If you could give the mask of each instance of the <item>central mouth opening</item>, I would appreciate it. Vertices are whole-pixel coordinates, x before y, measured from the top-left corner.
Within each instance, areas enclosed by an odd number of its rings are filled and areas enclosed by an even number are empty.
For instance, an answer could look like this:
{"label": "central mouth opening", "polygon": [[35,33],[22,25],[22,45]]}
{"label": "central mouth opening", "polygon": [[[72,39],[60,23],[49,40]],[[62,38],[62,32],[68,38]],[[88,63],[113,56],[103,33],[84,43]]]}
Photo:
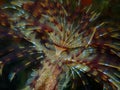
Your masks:
{"label": "central mouth opening", "polygon": [[56,56],[58,56],[68,48],[62,47],[60,47],[56,45],[55,44]]}

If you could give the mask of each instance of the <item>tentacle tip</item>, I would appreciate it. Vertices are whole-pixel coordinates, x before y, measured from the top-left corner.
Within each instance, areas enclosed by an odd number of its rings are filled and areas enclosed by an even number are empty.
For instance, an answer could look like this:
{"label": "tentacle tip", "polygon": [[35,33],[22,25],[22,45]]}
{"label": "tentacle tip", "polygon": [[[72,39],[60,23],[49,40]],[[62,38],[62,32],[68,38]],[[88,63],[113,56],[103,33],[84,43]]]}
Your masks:
{"label": "tentacle tip", "polygon": [[3,65],[2,61],[0,61],[0,75],[2,75],[3,68],[4,64]]}
{"label": "tentacle tip", "polygon": [[26,86],[26,87],[21,90],[31,90],[30,86]]}
{"label": "tentacle tip", "polygon": [[12,81],[14,78],[16,74],[14,73],[10,73],[9,76],[8,76],[10,81]]}

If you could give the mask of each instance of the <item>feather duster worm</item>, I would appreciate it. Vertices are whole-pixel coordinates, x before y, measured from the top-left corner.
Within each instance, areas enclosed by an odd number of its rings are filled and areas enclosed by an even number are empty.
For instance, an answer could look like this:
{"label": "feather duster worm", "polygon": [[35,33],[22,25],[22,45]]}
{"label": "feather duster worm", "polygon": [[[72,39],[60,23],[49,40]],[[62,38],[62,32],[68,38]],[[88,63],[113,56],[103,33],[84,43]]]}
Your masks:
{"label": "feather duster worm", "polygon": [[[9,79],[12,81],[17,74],[18,73],[26,68],[26,67],[35,65],[36,68],[32,71],[31,76],[27,81],[26,88],[25,86],[24,90],[63,90],[67,89],[72,90],[86,90],[93,89],[89,86],[90,84],[88,78],[95,80],[96,83],[101,83],[103,90],[116,90],[120,89],[120,34],[120,30],[117,25],[112,24],[111,21],[107,22],[108,21],[101,21],[97,18],[102,14],[94,8],[92,4],[88,3],[81,2],[81,0],[34,0],[29,0],[25,1],[23,0],[17,1],[19,0],[13,0],[9,4],[1,6],[0,11],[1,12],[0,17],[0,41],[2,45],[3,42],[10,41],[9,46],[1,46],[0,53],[1,58],[0,59],[0,70],[2,75],[2,70],[6,64],[16,62],[18,61],[23,63],[22,64],[18,64],[13,69],[9,75]],[[7,47],[3,49],[2,47]]]}

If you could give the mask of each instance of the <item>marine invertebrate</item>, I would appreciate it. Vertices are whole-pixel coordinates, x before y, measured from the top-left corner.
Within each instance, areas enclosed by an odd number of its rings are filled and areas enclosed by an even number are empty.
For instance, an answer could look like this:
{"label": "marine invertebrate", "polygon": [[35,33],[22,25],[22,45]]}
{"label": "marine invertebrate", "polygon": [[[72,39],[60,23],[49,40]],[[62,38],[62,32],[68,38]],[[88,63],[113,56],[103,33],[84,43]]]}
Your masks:
{"label": "marine invertebrate", "polygon": [[[1,39],[7,37],[4,35],[10,36],[14,40],[15,44],[14,43],[4,51],[11,52],[11,53],[5,56],[3,55],[0,62],[1,67],[1,71],[4,65],[13,61],[20,59],[23,64],[13,70],[13,71],[9,76],[11,81],[18,72],[25,68],[33,63],[37,63],[37,68],[31,74],[32,78],[27,81],[27,85],[24,89],[47,90],[63,90],[67,88],[74,90],[78,89],[79,85],[84,87],[85,90],[89,89],[89,82],[86,77],[89,77],[97,82],[102,83],[104,89],[111,89],[115,90],[120,89],[120,58],[119,51],[120,53],[119,44],[119,36],[120,29],[116,27],[109,22],[105,21],[99,21],[96,19],[100,16],[100,12],[98,12],[90,5],[87,7],[82,8],[81,5],[80,0],[72,1],[74,0],[46,0],[20,1],[15,0],[9,4],[2,6],[0,12],[3,12],[0,16],[1,24],[0,22],[1,27],[0,31],[2,36],[0,37]],[[24,61],[20,58],[25,58]]]}

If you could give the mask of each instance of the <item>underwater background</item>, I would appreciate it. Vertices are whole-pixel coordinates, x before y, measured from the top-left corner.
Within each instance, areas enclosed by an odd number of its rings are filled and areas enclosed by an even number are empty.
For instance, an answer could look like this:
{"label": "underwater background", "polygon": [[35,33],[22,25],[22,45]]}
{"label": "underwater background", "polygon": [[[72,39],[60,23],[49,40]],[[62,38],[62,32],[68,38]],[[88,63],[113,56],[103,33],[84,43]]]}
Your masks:
{"label": "underwater background", "polygon": [[[61,90],[120,90],[120,0],[0,0],[0,75],[0,90]],[[74,28],[78,28],[73,33]],[[70,32],[66,29],[72,29]],[[52,72],[51,76],[48,75]],[[38,38],[40,40],[38,43]],[[80,24],[81,26],[77,25]],[[76,40],[76,42],[73,41]],[[53,79],[53,81],[50,80]]]}

